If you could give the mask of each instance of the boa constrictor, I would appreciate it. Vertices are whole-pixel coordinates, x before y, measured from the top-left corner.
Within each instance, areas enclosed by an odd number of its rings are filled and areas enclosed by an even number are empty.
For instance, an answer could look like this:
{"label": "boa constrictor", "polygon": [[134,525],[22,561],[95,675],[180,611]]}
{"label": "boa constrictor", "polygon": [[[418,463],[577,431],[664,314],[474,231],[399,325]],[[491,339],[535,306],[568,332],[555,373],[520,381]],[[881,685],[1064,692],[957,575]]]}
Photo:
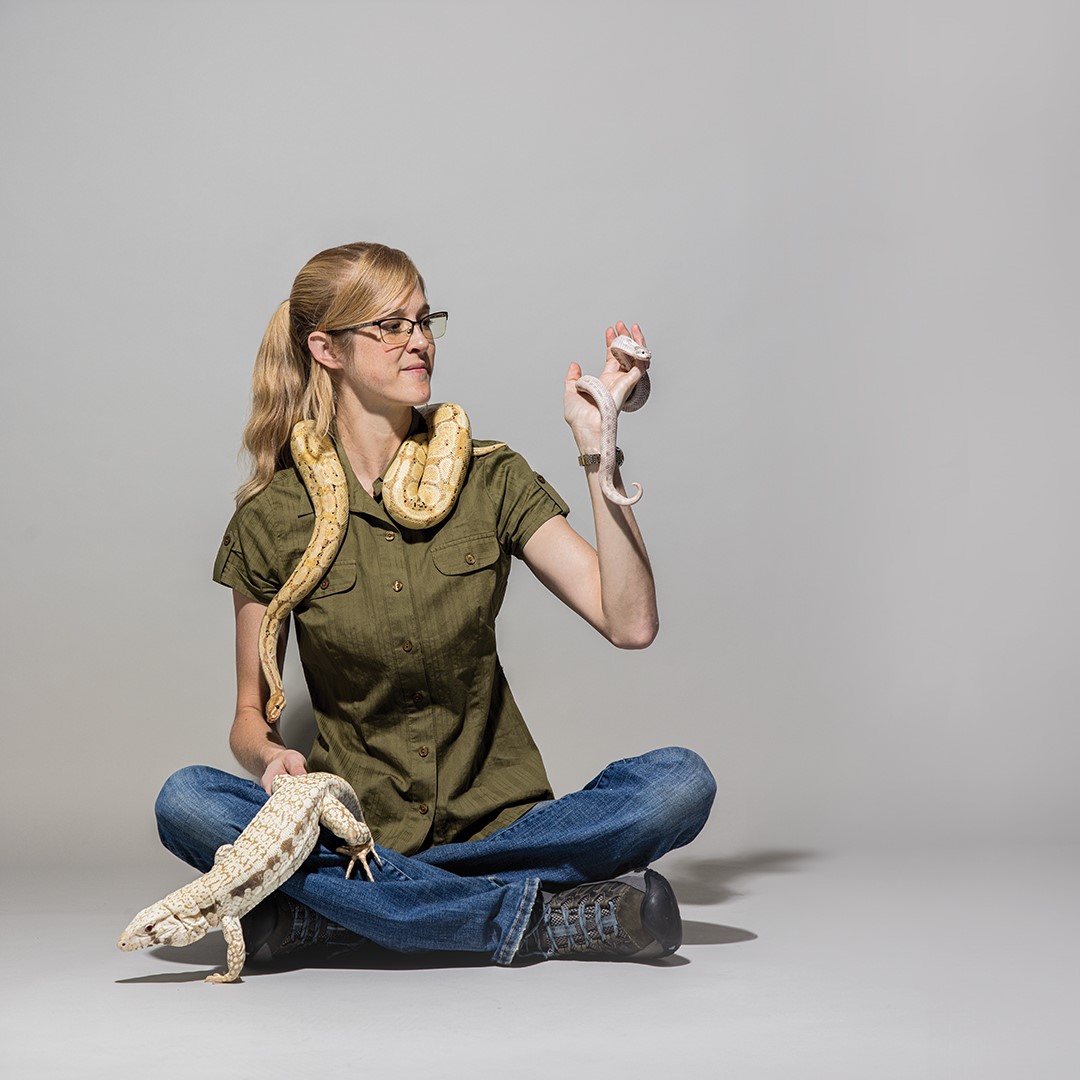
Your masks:
{"label": "boa constrictor", "polygon": [[[601,413],[601,438],[599,476],[602,490],[608,500],[619,505],[628,506],[637,502],[643,493],[641,485],[635,482],[631,485],[638,490],[633,496],[624,496],[614,487],[614,473],[616,465],[616,441],[619,410],[609,390],[596,376],[583,376],[576,381],[576,386],[590,396]],[[649,350],[626,335],[618,335],[608,347],[623,371],[629,371],[637,360],[648,361],[651,357]],[[641,377],[623,404],[622,411],[631,412],[640,409],[648,399],[651,387],[648,372],[643,369]]]}
{"label": "boa constrictor", "polygon": [[[277,643],[281,625],[290,612],[315,588],[335,559],[343,539],[349,513],[349,496],[345,472],[329,435],[318,436],[313,420],[302,420],[294,426],[290,441],[292,456],[315,511],[313,534],[300,560],[266,609],[259,632],[260,662],[270,690],[265,712],[267,724],[276,725],[286,702],[277,661]],[[459,404],[444,403],[419,410],[425,415],[428,430],[406,438],[385,475],[382,490],[383,505],[397,524],[410,529],[427,529],[441,522],[453,508],[473,456],[481,456],[506,445],[501,443],[479,447],[472,446],[470,421]]]}

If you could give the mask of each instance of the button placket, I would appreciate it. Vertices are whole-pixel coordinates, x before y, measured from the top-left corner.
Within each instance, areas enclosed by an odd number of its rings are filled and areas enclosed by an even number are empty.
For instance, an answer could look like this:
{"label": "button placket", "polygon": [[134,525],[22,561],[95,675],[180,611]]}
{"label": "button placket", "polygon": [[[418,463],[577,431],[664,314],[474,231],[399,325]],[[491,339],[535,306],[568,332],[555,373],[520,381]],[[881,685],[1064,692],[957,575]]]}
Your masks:
{"label": "button placket", "polygon": [[402,534],[383,522],[373,523],[369,542],[386,588],[386,645],[392,658],[391,666],[408,719],[406,730],[411,759],[415,766],[412,772],[414,806],[419,816],[436,817],[435,744],[430,707],[431,701],[430,688],[423,653],[423,613],[417,610],[417,593],[410,587],[415,570],[409,557],[415,553]]}

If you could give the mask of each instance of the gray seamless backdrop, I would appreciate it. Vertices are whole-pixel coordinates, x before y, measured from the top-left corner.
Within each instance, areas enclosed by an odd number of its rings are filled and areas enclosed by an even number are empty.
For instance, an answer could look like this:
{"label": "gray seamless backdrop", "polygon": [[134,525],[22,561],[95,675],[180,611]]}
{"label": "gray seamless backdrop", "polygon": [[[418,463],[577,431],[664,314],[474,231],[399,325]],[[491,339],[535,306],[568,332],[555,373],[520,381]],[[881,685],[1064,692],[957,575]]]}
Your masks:
{"label": "gray seamless backdrop", "polygon": [[[270,314],[309,255],[334,243],[374,238],[409,250],[453,321],[439,347],[434,396],[464,403],[480,436],[508,439],[569,498],[574,525],[591,534],[583,484],[560,408],[566,363],[599,366],[607,322],[640,320],[655,352],[653,400],[621,425],[627,477],[645,485],[639,512],[660,587],[662,635],[645,653],[615,652],[517,567],[500,625],[502,659],[560,793],[581,784],[612,759],[673,742],[698,748],[718,774],[720,793],[700,853],[1077,840],[1077,392],[1079,8],[1064,1],[573,3],[4,1],[0,9],[4,512],[3,667],[5,863],[158,860],[151,801],[166,774],[190,761],[233,767],[226,743],[233,702],[231,602],[208,573],[243,468],[236,462],[254,352]],[[294,666],[288,731],[302,740],[311,723]]]}

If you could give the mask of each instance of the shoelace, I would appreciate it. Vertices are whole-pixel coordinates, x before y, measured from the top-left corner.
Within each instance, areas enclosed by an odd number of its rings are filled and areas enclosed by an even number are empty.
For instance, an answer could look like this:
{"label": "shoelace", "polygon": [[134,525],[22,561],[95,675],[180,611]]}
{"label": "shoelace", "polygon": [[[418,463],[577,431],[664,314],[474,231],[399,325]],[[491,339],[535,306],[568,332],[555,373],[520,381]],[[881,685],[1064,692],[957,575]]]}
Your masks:
{"label": "shoelace", "polygon": [[544,917],[544,927],[549,939],[549,947],[555,952],[588,949],[591,941],[606,944],[623,936],[616,914],[617,900],[599,897],[592,903],[583,900],[574,908],[566,904],[545,906]]}

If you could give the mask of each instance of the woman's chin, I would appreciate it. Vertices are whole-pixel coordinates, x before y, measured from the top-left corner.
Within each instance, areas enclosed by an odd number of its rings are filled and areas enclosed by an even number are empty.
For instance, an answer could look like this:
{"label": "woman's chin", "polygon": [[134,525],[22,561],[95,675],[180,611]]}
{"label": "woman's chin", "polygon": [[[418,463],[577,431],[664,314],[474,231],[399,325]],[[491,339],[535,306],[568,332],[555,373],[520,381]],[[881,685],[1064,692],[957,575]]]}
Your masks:
{"label": "woman's chin", "polygon": [[411,403],[417,405],[421,405],[425,404],[430,400],[432,392],[430,378],[426,376],[416,378],[415,384],[410,395],[412,399]]}

